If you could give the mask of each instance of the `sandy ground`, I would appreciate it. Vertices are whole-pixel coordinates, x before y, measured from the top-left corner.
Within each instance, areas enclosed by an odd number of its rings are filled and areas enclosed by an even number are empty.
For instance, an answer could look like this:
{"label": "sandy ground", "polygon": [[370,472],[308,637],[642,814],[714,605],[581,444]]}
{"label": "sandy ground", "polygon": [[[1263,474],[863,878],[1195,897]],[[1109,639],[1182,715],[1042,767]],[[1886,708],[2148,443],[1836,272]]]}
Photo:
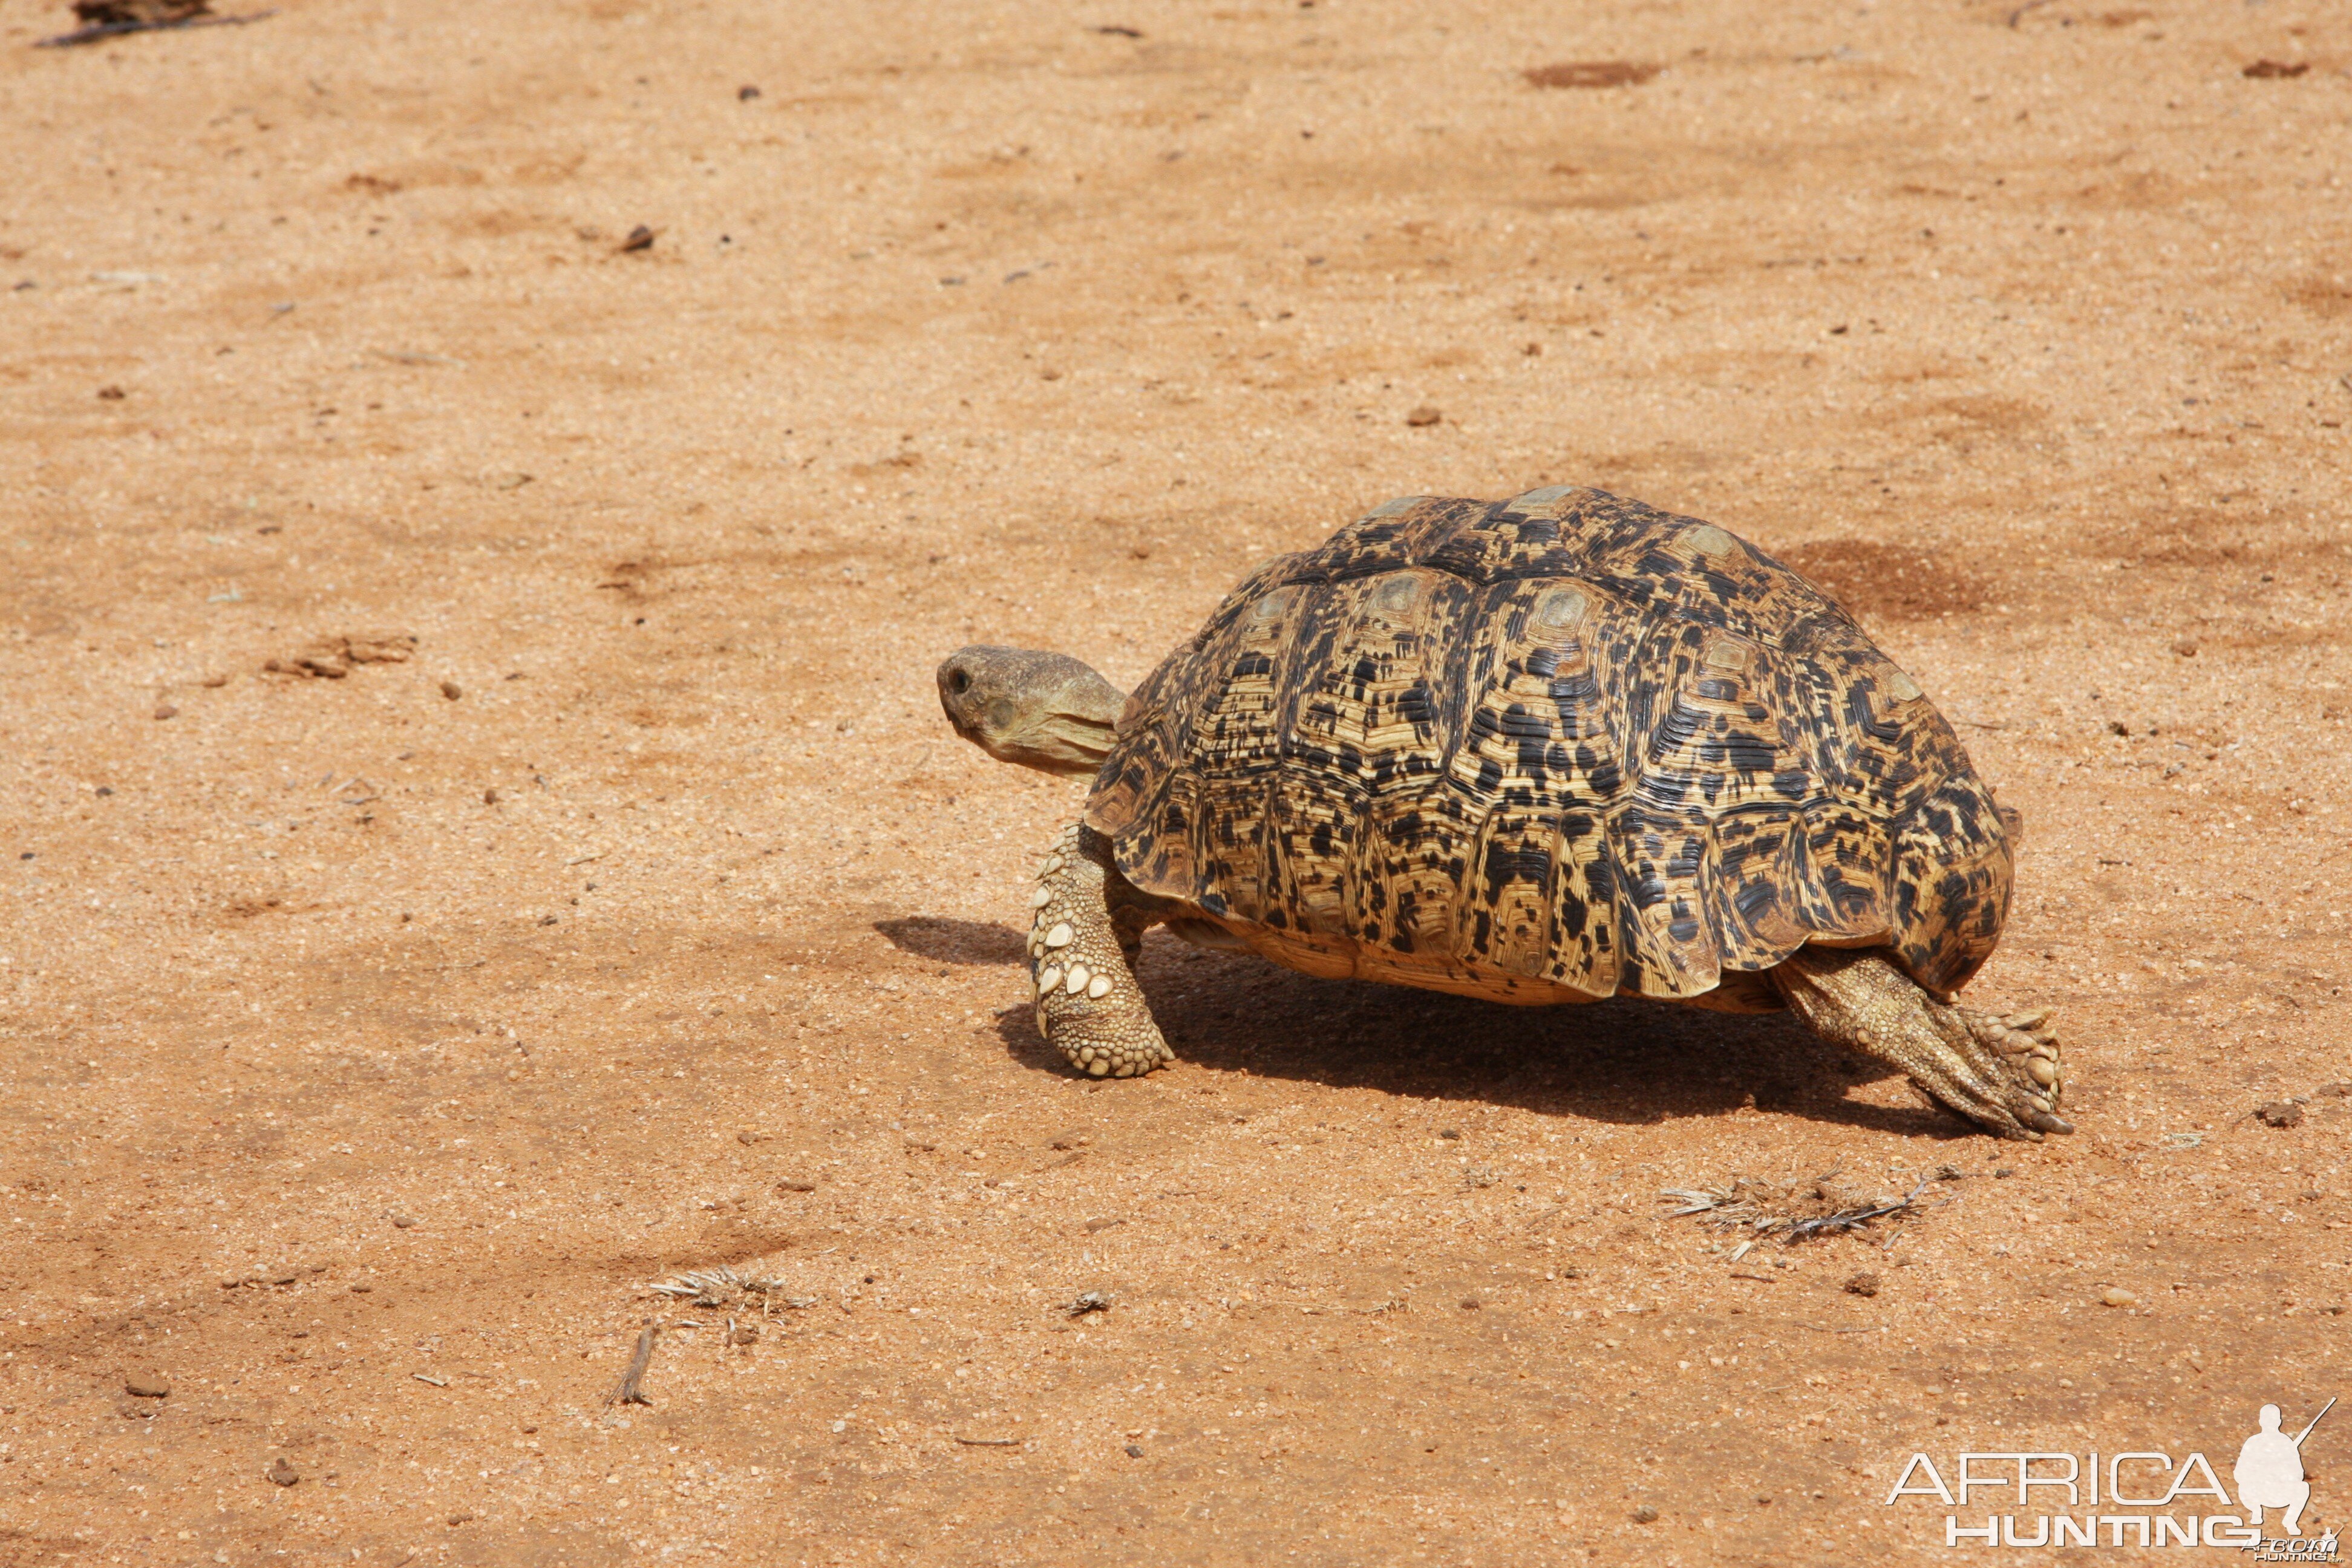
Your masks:
{"label": "sandy ground", "polygon": [[[1885,1500],[1914,1451],[2205,1452],[2221,1479],[2266,1400],[2293,1428],[2351,1383],[2347,1013],[2347,421],[2352,421],[2352,16],[2318,0],[1430,7],[1365,1],[853,5],[287,0],[265,21],[46,50],[64,5],[0,5],[0,1563],[1825,1563],[1943,1559],[1946,1521],[2051,1513],[2056,1493]],[[1143,974],[1181,1062],[1140,1083],[1076,1080],[1033,1037],[1019,962],[1026,873],[1078,791],[996,765],[944,732],[929,671],[967,640],[1060,647],[1132,684],[1252,565],[1402,492],[1493,496],[1586,481],[1718,521],[1818,577],[1927,685],[2032,828],[2007,942],[1971,996],[2061,1008],[2076,1136],[1996,1144],[1772,1020],[1624,1004],[1537,1014],[1298,976],[1152,939]],[[1921,1195],[1916,1218],[1742,1256],[1659,1194],[1745,1176]],[[2352,1415],[2309,1437],[2310,1531],[2352,1512]],[[652,1295],[669,1269],[725,1264],[781,1283],[730,1310]],[[1526,68],[1600,60],[1658,68],[1616,86],[1538,88]],[[605,1405],[649,1319],[658,1338],[637,1406]]]}

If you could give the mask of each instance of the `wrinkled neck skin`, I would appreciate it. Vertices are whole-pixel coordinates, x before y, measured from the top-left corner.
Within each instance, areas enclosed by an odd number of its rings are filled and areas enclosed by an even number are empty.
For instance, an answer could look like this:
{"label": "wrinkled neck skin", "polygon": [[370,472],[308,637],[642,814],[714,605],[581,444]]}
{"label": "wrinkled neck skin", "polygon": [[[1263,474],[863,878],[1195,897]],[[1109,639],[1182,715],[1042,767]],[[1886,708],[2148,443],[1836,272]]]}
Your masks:
{"label": "wrinkled neck skin", "polygon": [[1083,662],[1057,653],[976,645],[959,650],[938,667],[937,679],[943,712],[959,735],[1001,761],[1062,776],[1091,776],[1099,770],[1114,742],[1126,696]]}

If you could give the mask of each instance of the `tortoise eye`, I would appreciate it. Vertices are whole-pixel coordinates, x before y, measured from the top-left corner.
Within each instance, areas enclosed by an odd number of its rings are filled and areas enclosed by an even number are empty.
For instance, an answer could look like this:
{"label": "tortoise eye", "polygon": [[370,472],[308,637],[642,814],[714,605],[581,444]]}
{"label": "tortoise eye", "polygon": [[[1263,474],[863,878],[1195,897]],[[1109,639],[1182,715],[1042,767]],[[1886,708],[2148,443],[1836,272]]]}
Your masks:
{"label": "tortoise eye", "polygon": [[970,673],[961,668],[951,673],[950,679],[950,690],[957,695],[961,695],[968,691],[971,683]]}

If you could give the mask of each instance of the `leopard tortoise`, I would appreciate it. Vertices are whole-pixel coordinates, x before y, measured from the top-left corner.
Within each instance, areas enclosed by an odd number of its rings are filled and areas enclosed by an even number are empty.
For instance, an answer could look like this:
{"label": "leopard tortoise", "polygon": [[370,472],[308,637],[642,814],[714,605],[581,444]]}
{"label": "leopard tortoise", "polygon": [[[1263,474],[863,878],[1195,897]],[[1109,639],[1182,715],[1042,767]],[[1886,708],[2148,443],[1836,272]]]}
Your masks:
{"label": "leopard tortoise", "polygon": [[2063,1131],[2060,1050],[2042,1012],[1999,1017],[1956,1005],[1953,995],[1993,952],[2010,900],[2016,816],[1998,807],[1947,720],[1829,596],[1725,529],[1586,488],[1550,487],[1499,502],[1423,497],[1391,500],[1307,552],[1275,559],[1251,575],[1128,698],[1073,658],[991,646],[961,648],[938,668],[941,704],[957,732],[1000,760],[1095,780],[1082,819],[1062,831],[1038,871],[1028,945],[1039,1027],[1076,1068],[1095,1077],[1143,1074],[1171,1058],[1130,966],[1150,925],[1318,976],[1362,978],[1530,1005],[1636,994],[1738,1013],[1790,1009],[1822,1037],[1906,1073],[1928,1095],[1990,1131],[2028,1140]]}

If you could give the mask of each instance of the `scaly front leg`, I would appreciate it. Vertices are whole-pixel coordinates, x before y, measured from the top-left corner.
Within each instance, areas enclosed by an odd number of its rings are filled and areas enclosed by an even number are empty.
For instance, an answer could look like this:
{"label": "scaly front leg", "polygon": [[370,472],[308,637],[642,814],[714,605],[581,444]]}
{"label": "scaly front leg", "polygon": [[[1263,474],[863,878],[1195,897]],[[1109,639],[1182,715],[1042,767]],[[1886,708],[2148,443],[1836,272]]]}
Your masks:
{"label": "scaly front leg", "polygon": [[1139,1076],[1172,1060],[1130,967],[1141,929],[1136,912],[1114,909],[1110,894],[1114,878],[1108,841],[1083,824],[1073,824],[1060,834],[1040,869],[1028,942],[1036,1018],[1042,1035],[1076,1068],[1092,1076]]}

